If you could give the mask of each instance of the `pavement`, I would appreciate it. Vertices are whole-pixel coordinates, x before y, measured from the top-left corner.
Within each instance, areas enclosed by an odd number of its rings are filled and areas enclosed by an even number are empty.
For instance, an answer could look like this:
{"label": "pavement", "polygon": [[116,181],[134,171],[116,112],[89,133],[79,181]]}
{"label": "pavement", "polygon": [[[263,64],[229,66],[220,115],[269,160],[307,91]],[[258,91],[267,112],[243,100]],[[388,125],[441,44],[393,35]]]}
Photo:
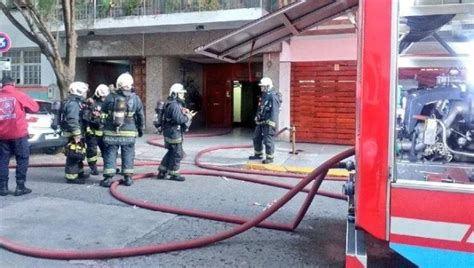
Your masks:
{"label": "pavement", "polygon": [[[236,225],[146,210],[125,204],[113,198],[108,190],[98,185],[101,176],[92,177],[83,185],[65,184],[63,177],[64,168],[30,168],[27,185],[34,193],[19,197],[10,196],[0,197],[0,236],[33,246],[57,249],[90,249],[131,247],[190,239],[230,229]],[[205,247],[190,250],[134,257],[103,260],[51,260],[28,257],[0,249],[0,267],[317,267],[344,267],[346,202],[317,196],[299,227],[293,232],[287,232],[255,228],[227,240]],[[132,187],[120,187],[119,191],[130,197],[141,198],[149,202],[251,218],[260,213],[288,191],[286,190],[220,177],[199,176],[189,175],[184,183],[150,179],[136,181]],[[277,141],[274,166],[280,168],[312,169],[335,154],[349,148],[344,146],[307,144],[296,144],[300,153],[296,155],[290,154],[291,146],[287,141]],[[184,147],[186,155],[182,162],[182,169],[190,170],[197,169],[192,158],[202,149],[221,145],[251,145],[252,130],[235,129],[227,135],[196,138],[185,138]],[[224,166],[246,167],[259,164],[248,160],[248,156],[254,153],[252,148],[213,151],[204,155],[201,162]],[[369,258],[370,267],[407,267],[407,263],[388,249],[385,243],[368,238]],[[157,135],[147,135],[137,140],[136,149],[136,160],[160,160],[165,153],[165,149],[147,144],[146,140]],[[299,194],[269,219],[285,224],[291,221],[301,205],[306,194]],[[30,163],[55,163],[65,161],[62,154],[52,155],[32,154]],[[322,184],[322,190],[341,193],[342,181],[327,181]],[[291,178],[268,177],[273,181],[296,185],[298,180]],[[136,167],[136,173],[156,172],[157,166]],[[10,170],[10,188],[15,189],[14,170]]]}

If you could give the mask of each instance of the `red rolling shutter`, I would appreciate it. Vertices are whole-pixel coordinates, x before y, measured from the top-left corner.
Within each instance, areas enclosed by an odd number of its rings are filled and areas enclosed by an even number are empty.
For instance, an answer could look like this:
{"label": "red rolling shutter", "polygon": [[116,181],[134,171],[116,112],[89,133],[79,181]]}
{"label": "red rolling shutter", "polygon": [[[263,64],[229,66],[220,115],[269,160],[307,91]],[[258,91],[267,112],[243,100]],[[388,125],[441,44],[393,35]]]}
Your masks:
{"label": "red rolling shutter", "polygon": [[302,142],[353,145],[355,142],[355,122],[357,65],[356,61],[326,61],[322,62],[298,62],[292,63],[291,70],[292,75],[291,80],[291,118],[292,122],[296,127],[296,141]]}

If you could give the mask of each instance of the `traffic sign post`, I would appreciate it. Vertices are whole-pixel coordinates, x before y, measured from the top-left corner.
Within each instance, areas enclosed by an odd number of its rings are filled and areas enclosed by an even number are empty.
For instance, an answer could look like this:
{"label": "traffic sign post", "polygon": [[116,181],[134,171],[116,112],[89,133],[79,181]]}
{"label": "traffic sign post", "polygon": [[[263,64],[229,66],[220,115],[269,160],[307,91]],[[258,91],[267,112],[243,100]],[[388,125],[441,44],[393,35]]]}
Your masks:
{"label": "traffic sign post", "polygon": [[0,71],[11,71],[11,58],[7,57],[0,57]]}
{"label": "traffic sign post", "polygon": [[0,32],[0,53],[4,53],[8,51],[11,47],[12,43],[10,38],[7,33]]}

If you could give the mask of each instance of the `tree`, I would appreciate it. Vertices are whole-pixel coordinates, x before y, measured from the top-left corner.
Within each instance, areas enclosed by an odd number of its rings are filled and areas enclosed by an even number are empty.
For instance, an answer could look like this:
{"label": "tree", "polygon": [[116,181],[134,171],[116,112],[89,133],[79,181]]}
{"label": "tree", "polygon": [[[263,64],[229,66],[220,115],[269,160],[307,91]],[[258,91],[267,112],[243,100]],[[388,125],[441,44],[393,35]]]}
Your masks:
{"label": "tree", "polygon": [[[57,79],[57,83],[60,90],[61,100],[66,95],[69,84],[74,81],[75,75],[77,41],[77,35],[75,29],[75,0],[0,0],[0,8],[11,23],[33,42],[38,45],[42,53],[51,64]],[[60,3],[62,12],[62,22],[64,26],[65,44],[65,51],[64,58],[61,56],[59,36],[55,37],[50,29],[49,25],[51,17],[51,12],[42,12],[41,8],[48,4],[46,3],[50,3],[54,10],[59,6],[55,5]],[[17,16],[13,16],[15,12],[20,13],[24,23]],[[59,31],[59,27],[55,31]]]}

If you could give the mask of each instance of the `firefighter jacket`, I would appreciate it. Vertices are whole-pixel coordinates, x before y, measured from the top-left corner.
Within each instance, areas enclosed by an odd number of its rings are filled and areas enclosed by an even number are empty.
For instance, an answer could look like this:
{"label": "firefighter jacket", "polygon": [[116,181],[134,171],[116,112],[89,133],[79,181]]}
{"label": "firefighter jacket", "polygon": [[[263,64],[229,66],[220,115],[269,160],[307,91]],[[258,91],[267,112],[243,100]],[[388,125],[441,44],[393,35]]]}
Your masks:
{"label": "firefighter jacket", "polygon": [[63,132],[63,136],[68,137],[75,136],[79,136],[83,134],[84,123],[82,119],[82,112],[84,106],[82,97],[75,95],[69,95],[63,103],[62,108],[63,106],[61,125],[61,129]]}
{"label": "firefighter jacket", "polygon": [[86,107],[83,114],[83,118],[86,123],[86,132],[88,135],[92,135],[100,137],[103,136],[103,114],[101,113],[103,102],[101,98],[94,97],[87,100],[86,103]]}
{"label": "firefighter jacket", "polygon": [[186,111],[181,100],[174,98],[169,98],[165,105],[164,110],[163,132],[164,138],[166,143],[175,144],[182,143],[183,139],[183,132],[187,130],[190,125],[192,119],[192,115]]}
{"label": "firefighter jacket", "polygon": [[38,104],[32,99],[29,96],[18,90],[12,85],[6,85],[0,89],[0,140],[8,140],[20,138],[27,136],[28,132],[27,129],[28,125],[26,119],[25,111],[34,113],[38,112],[39,108]]}
{"label": "firefighter jacket", "polygon": [[272,88],[269,91],[262,95],[258,108],[257,113],[255,120],[257,125],[265,124],[274,127],[276,127],[278,120],[281,102],[281,95]]}
{"label": "firefighter jacket", "polygon": [[[102,116],[104,119],[104,137],[118,137],[127,138],[127,140],[134,141],[134,140],[138,134],[138,131],[142,131],[145,122],[144,117],[143,105],[139,97],[135,93],[125,94],[120,90],[116,92],[109,94],[102,105]],[[125,98],[126,107],[123,124],[117,127],[114,123],[114,111],[116,103],[119,98]]]}

